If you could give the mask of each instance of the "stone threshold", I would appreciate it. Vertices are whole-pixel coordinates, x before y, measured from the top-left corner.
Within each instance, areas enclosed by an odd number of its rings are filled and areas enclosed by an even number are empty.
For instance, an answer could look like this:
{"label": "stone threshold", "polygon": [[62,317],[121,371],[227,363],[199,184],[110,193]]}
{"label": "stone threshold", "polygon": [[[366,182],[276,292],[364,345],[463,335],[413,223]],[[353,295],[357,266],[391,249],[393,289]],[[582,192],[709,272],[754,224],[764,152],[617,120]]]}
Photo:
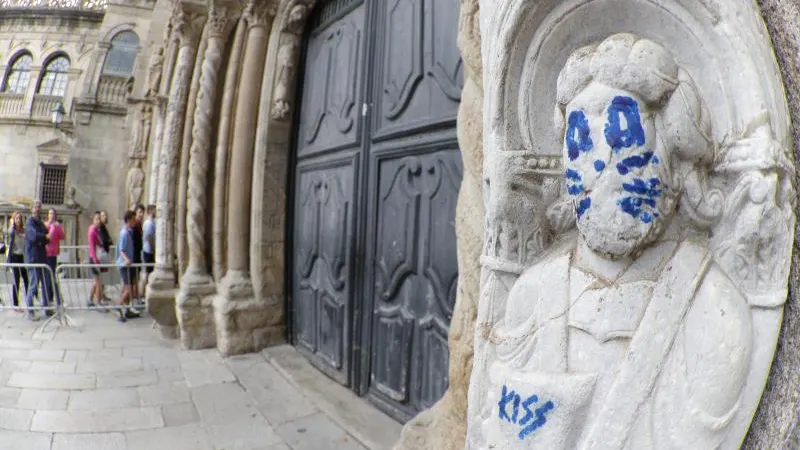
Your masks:
{"label": "stone threshold", "polygon": [[325,413],[341,427],[366,447],[373,450],[383,449],[391,450],[399,439],[402,425],[384,414],[364,399],[329,378],[316,368],[290,345],[284,345],[264,350],[262,353],[267,360],[271,364],[315,406]]}

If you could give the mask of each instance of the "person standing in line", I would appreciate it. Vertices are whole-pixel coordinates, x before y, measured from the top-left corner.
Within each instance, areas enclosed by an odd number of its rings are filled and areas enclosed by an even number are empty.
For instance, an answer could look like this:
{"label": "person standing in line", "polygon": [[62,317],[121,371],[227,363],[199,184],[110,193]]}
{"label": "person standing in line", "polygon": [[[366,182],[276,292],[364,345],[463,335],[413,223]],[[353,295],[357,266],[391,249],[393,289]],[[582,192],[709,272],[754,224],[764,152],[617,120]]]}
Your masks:
{"label": "person standing in line", "polygon": [[[65,239],[65,233],[61,224],[57,219],[57,215],[55,209],[50,209],[48,213],[48,220],[44,223],[48,230],[49,242],[46,247],[46,262],[52,272],[53,276],[55,276],[58,263],[58,257],[60,253],[60,247],[61,241]],[[55,291],[54,296],[57,305],[61,304],[61,294],[58,286],[54,286]]]}
{"label": "person standing in line", "polygon": [[156,228],[155,224],[156,216],[156,206],[151,204],[147,206],[147,218],[143,226],[143,246],[142,257],[144,264],[147,264],[146,273],[148,274],[153,273],[155,261],[155,242]]}
{"label": "person standing in line", "polygon": [[[107,264],[111,263],[111,246],[113,245],[113,241],[107,227],[108,225],[108,215],[106,211],[100,210],[100,216],[101,224],[99,228],[99,232],[101,240],[102,250],[101,254],[99,256],[101,264]],[[100,294],[103,301],[108,302],[112,301],[105,295],[105,291],[101,288]],[[106,268],[101,268],[100,272],[104,273],[109,270]]]}
{"label": "person standing in line", "polygon": [[124,323],[127,319],[141,317],[138,313],[130,309],[130,305],[132,289],[133,263],[133,254],[135,250],[133,240],[134,228],[136,224],[136,214],[132,211],[127,211],[124,216],[124,225],[120,232],[117,250],[117,257],[116,262],[118,266],[123,286],[122,292],[119,301],[119,305],[123,308],[117,309],[118,317],[118,321]]}
{"label": "person standing in line", "polygon": [[[91,264],[97,265],[101,264],[100,255],[103,251],[102,243],[100,234],[101,218],[99,211],[93,215],[93,222],[88,231],[88,235],[89,257]],[[88,305],[89,308],[95,308],[103,302],[102,296],[103,290],[101,275],[104,269],[100,268],[91,268],[94,278],[94,283]],[[104,312],[105,310],[100,310]]]}
{"label": "person standing in line", "polygon": [[[25,231],[22,214],[18,211],[14,211],[12,215],[11,222],[8,232],[8,243],[6,264],[25,264]],[[23,312],[19,307],[19,301],[20,279],[22,279],[25,289],[25,296],[27,294],[29,283],[27,270],[25,268],[18,267],[12,268],[13,280],[12,302],[16,312]]]}
{"label": "person standing in line", "polygon": [[[37,201],[33,204],[31,216],[27,219],[25,227],[25,263],[46,265],[46,246],[49,242],[48,229],[40,218],[41,203]],[[40,283],[43,289],[42,302],[43,314],[47,316],[53,315],[47,308],[52,296],[52,279],[50,275],[50,271],[42,268],[34,268],[30,270],[30,283],[26,299],[28,309],[27,316],[29,320],[35,321],[39,319],[35,314],[33,308],[33,299],[38,293]]]}
{"label": "person standing in line", "polygon": [[132,274],[132,303],[136,308],[140,303],[139,281],[141,269],[139,265],[142,263],[143,241],[143,223],[145,212],[145,208],[141,205],[136,205],[135,210],[135,218],[136,223],[133,229],[133,235],[134,249],[133,260],[134,266],[131,270]]}

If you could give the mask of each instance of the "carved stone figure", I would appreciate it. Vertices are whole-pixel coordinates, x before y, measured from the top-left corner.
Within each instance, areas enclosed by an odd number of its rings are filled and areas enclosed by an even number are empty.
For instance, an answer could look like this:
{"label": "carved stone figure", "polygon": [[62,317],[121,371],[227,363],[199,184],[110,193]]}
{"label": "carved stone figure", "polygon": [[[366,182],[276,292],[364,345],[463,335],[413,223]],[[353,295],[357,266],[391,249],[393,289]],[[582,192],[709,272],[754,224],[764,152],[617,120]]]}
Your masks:
{"label": "carved stone figure", "polygon": [[151,57],[148,72],[147,90],[145,94],[145,98],[150,98],[158,95],[159,90],[162,77],[163,63],[164,65],[163,47],[157,47]]}
{"label": "carved stone figure", "polygon": [[[471,439],[466,448],[626,449],[700,449],[739,448],[731,434],[755,413],[752,390],[764,385],[764,353],[775,351],[758,343],[753,308],[779,308],[784,301],[793,228],[793,163],[765,120],[750,126],[755,129],[731,145],[714,142],[711,114],[692,77],[663,45],[631,34],[617,34],[573,52],[557,78],[555,126],[562,139],[563,201],[550,201],[543,186],[534,204],[549,204],[547,230],[523,245],[520,223],[541,224],[541,210],[515,211],[511,216],[535,216],[509,225],[502,211],[495,218],[488,212],[486,252],[524,267],[518,279],[511,280],[504,307],[494,305],[498,320],[479,319],[477,336],[485,336],[471,386]],[[526,165],[507,172],[552,171],[557,160],[521,157],[505,159]],[[492,198],[521,191],[510,184],[493,187]],[[546,247],[552,238],[554,242],[543,256],[536,249]]]}
{"label": "carved stone figure", "polygon": [[144,187],[145,175],[138,162],[135,162],[131,167],[128,172],[126,180],[126,187],[128,207],[132,209],[136,205],[141,203],[143,192],[144,194]]}
{"label": "carved stone figure", "polygon": [[149,104],[141,103],[137,109],[136,116],[131,133],[131,137],[129,153],[129,158],[134,159],[145,159],[147,156],[147,147],[150,139],[152,116],[152,108]]}
{"label": "carved stone figure", "polygon": [[294,91],[294,83],[296,79],[296,75],[297,67],[296,60],[298,53],[298,45],[293,39],[280,47],[278,55],[278,66],[277,83],[275,88],[272,112],[272,118],[276,120],[286,120],[290,117],[291,111],[291,96]]}

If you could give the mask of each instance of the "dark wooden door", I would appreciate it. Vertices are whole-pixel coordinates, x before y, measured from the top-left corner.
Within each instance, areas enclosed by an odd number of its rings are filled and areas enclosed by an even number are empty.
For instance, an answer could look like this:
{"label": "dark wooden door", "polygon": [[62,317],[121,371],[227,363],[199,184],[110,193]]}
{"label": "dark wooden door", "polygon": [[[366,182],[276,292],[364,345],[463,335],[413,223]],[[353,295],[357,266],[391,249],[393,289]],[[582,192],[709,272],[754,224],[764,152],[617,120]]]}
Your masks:
{"label": "dark wooden door", "polygon": [[338,0],[322,3],[314,14],[307,50],[296,150],[292,283],[293,337],[296,346],[322,371],[368,397],[388,413],[402,422],[436,402],[447,388],[447,332],[455,299],[457,274],[454,211],[463,170],[455,132],[455,119],[463,83],[462,62],[456,46],[459,0]]}

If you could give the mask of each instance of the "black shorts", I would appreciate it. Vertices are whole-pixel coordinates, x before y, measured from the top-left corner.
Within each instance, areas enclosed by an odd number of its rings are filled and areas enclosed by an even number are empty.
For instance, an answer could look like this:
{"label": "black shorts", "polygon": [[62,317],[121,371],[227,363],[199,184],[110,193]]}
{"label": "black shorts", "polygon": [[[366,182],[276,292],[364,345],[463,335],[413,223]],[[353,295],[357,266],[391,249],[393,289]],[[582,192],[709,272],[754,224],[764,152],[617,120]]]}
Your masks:
{"label": "black shorts", "polygon": [[[108,268],[104,267],[100,268],[92,268],[91,270],[93,274],[93,275],[98,276],[102,273],[106,273],[108,270]],[[91,260],[91,264],[99,265],[100,263],[95,262]]]}
{"label": "black shorts", "polygon": [[129,286],[135,283],[135,276],[133,268],[127,267],[120,267],[119,270],[121,279],[123,285]]}
{"label": "black shorts", "polygon": [[153,264],[155,263],[155,255],[152,253],[142,252],[143,263],[148,265],[145,269],[148,274],[153,272],[154,268]]}

